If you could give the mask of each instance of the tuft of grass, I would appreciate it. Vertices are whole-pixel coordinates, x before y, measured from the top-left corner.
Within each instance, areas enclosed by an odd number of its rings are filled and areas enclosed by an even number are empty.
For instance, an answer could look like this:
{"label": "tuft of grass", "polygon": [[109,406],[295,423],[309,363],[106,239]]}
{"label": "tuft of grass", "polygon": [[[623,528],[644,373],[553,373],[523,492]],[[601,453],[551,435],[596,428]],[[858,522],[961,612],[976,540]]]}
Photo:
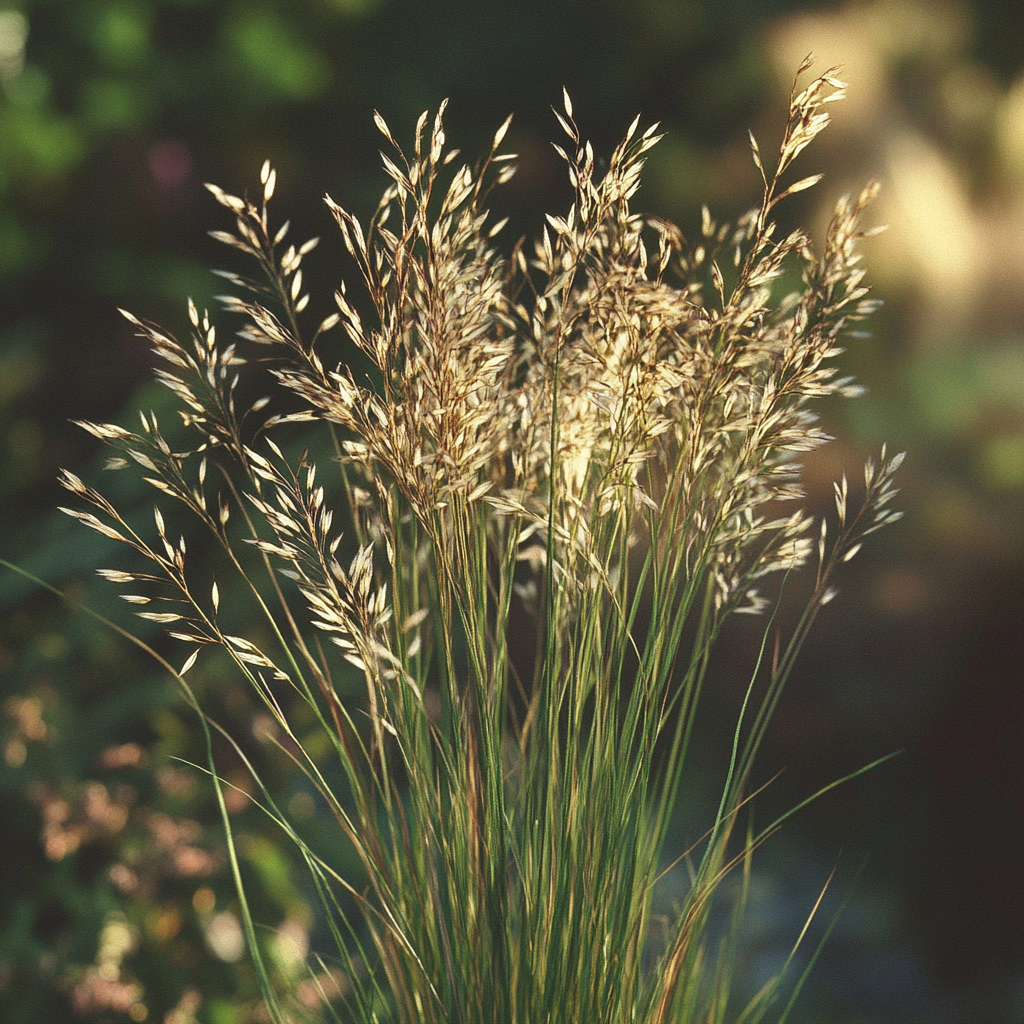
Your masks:
{"label": "tuft of grass", "polygon": [[[844,94],[834,69],[794,91],[778,159],[770,172],[750,139],[764,200],[734,226],[716,224],[707,209],[695,243],[671,223],[632,210],[646,153],[661,137],[635,120],[599,175],[566,96],[557,118],[575,202],[564,216],[548,216],[540,241],[501,252],[487,197],[514,172],[514,155],[501,152],[507,120],[477,167],[459,164],[444,135],[443,112],[419,118],[410,155],[377,114],[389,184],[367,225],[326,197],[364,289],[357,298],[341,283],[332,313],[309,330],[302,264],[317,239],[294,246],[268,216],[277,173],[265,163],[257,202],[208,186],[236,224],[213,235],[258,264],[259,280],[223,273],[235,290],[222,304],[245,324],[230,344],[190,301],[191,344],[125,313],[162,363],[156,376],[176,395],[190,447],[173,451],[152,413],[135,432],[113,424],[81,424],[114,450],[110,468],[139,467],[159,494],[152,528],[127,522],[101,493],[66,471],[62,483],[94,511],[65,510],[143,557],[147,570],[100,569],[138,611],[192,648],[177,677],[181,680],[210,646],[222,649],[264,704],[274,739],[307,777],[358,859],[362,874],[348,876],[311,844],[255,776],[257,797],[307,863],[336,947],[310,969],[325,1014],[336,1020],[423,1022],[758,1022],[776,1005],[780,976],[744,1008],[729,1002],[752,853],[776,827],[736,829],[754,788],[753,764],[796,657],[820,608],[835,596],[834,575],[867,535],[899,517],[889,508],[899,456],[866,463],[861,501],[849,505],[846,477],[837,485],[834,527],[802,510],[799,455],[829,441],[810,408],[814,400],[858,392],[834,367],[840,337],[872,310],[856,248],[875,185],[839,201],[819,257],[802,231],[778,238],[775,205],[820,177],[786,183],[791,163],[829,121],[823,106]],[[759,589],[806,566],[815,574],[802,618],[757,660],[741,710],[717,814],[694,851],[665,849],[709,660],[727,618],[773,607]],[[248,909],[226,810],[223,814],[245,929],[273,1021],[295,1020],[301,1009],[282,994]],[[651,910],[666,860],[691,859],[691,886],[667,926]],[[192,558],[166,524],[175,504],[206,526],[220,562]],[[709,918],[722,879],[736,868],[744,884],[721,946],[709,948]],[[222,593],[258,609],[262,632],[237,635]],[[803,278],[796,293],[776,294],[796,266]],[[327,453],[319,469],[307,444]],[[264,385],[271,397],[241,399]]]}

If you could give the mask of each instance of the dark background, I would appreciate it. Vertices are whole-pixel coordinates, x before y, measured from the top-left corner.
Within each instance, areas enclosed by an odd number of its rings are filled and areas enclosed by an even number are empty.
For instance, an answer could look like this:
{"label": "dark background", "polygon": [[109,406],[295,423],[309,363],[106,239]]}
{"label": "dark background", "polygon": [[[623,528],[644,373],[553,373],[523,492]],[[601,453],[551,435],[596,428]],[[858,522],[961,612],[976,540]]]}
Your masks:
{"label": "dark background", "polygon": [[[833,866],[839,864],[835,903],[853,893],[792,1019],[947,1024],[1024,1021],[1024,43],[1019,1],[846,3],[634,0],[433,3],[384,0],[0,0],[0,553],[127,624],[91,569],[117,560],[108,543],[55,514],[60,465],[98,482],[102,456],[70,419],[132,421],[137,407],[170,408],[150,380],[150,356],[116,312],[118,305],[185,334],[185,295],[210,306],[218,284],[206,267],[236,265],[204,232],[229,226],[201,182],[255,192],[263,158],[278,167],[277,215],[325,241],[306,264],[325,314],[344,261],[321,197],[325,193],[365,215],[383,187],[371,110],[381,110],[399,141],[409,140],[417,114],[450,96],[447,135],[469,155],[481,151],[508,112],[517,114],[506,143],[520,154],[520,171],[496,202],[511,216],[510,238],[539,231],[544,211],[562,211],[570,192],[549,142],[558,130],[549,109],[568,87],[582,130],[606,156],[637,111],[669,132],[652,154],[637,205],[695,231],[705,201],[718,216],[735,217],[759,197],[745,131],[752,127],[767,157],[780,135],[791,76],[807,51],[843,68],[851,90],[828,131],[801,158],[803,174],[825,171],[824,183],[794,199],[785,217],[812,225],[818,239],[836,196],[878,176],[885,186],[873,217],[890,230],[864,246],[870,281],[885,304],[868,339],[851,343],[843,366],[869,388],[867,396],[826,413],[840,439],[808,463],[811,503],[826,512],[832,480],[886,442],[910,453],[901,475],[904,521],[874,539],[849,567],[840,597],[826,609],[778,716],[761,771],[786,770],[763,800],[764,816],[892,749],[904,754],[799,815],[762,851],[741,971],[748,987],[781,961]],[[198,757],[193,725],[172,687],[125,643],[6,570],[0,574],[0,829],[0,1020],[14,1024],[63,1019],[240,1022],[256,1018],[253,979],[231,943],[231,896],[208,792],[171,758]],[[284,971],[315,927],[303,892],[259,824],[237,810],[262,921],[278,929]],[[708,765],[729,729],[757,630],[728,635],[706,712]],[[246,696],[209,677],[196,683],[221,718],[246,730]],[[108,486],[128,506],[144,495],[117,477]],[[308,807],[297,783],[281,772],[297,816]]]}

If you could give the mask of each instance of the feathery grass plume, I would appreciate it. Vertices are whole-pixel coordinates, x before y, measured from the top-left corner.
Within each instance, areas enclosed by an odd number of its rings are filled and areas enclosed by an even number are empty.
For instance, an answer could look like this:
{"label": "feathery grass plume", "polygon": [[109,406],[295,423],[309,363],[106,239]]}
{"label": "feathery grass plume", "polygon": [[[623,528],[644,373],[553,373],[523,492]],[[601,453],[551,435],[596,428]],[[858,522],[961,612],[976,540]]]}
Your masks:
{"label": "feathery grass plume", "polygon": [[[661,137],[635,120],[599,175],[591,145],[582,141],[567,94],[557,118],[575,200],[565,216],[549,216],[538,243],[502,254],[487,203],[490,189],[512,177],[514,155],[499,152],[508,120],[479,166],[459,164],[444,135],[443,112],[419,118],[409,155],[377,114],[390,183],[368,224],[326,198],[365,288],[365,300],[338,288],[335,312],[308,332],[302,263],[317,241],[289,245],[267,215],[277,175],[264,164],[260,203],[209,188],[236,225],[213,235],[259,263],[261,281],[223,274],[238,290],[222,303],[245,321],[237,342],[224,346],[209,317],[190,304],[191,346],[126,313],[164,365],[157,377],[176,394],[191,450],[173,452],[151,414],[140,431],[83,423],[116,451],[113,468],[138,464],[159,493],[153,533],[128,524],[102,495],[68,472],[63,484],[99,512],[68,511],[156,566],[150,574],[101,569],[109,581],[145,590],[124,599],[162,609],[138,611],[193,647],[181,674],[212,644],[224,650],[267,708],[280,743],[309,779],[358,857],[364,875],[348,877],[304,840],[257,778],[265,808],[298,846],[320,894],[346,984],[322,995],[334,1020],[426,1022],[637,1022],[761,1020],[781,983],[777,977],[745,1008],[727,1004],[743,897],[723,949],[708,949],[709,915],[719,883],[735,867],[749,880],[751,853],[777,825],[735,836],[737,814],[752,795],[754,761],[794,661],[819,609],[835,595],[834,574],[867,534],[899,518],[889,507],[899,456],[868,463],[861,505],[849,509],[846,478],[836,488],[838,530],[818,529],[804,510],[779,511],[802,496],[797,455],[826,443],[810,402],[858,390],[834,368],[841,335],[871,310],[855,245],[875,186],[839,202],[819,257],[802,231],[778,238],[774,206],[818,177],[785,184],[790,164],[829,120],[822,108],[845,88],[832,70],[793,94],[778,163],[770,173],[750,138],[765,197],[737,226],[718,225],[707,210],[695,245],[674,224],[633,211],[645,154]],[[817,567],[805,613],[770,663],[757,663],[737,727],[720,806],[694,856],[692,883],[666,930],[653,927],[652,903],[665,860],[686,852],[664,848],[708,663],[725,619],[769,605],[758,589],[810,562]],[[270,642],[223,631],[220,594],[169,534],[159,505],[176,501],[207,526],[235,583],[249,592]],[[292,1020],[265,960],[243,900],[247,933],[275,1021]],[[278,391],[240,410],[239,375],[259,375],[252,354],[269,367]],[[326,471],[293,450],[297,432],[323,431],[338,457]],[[526,609],[537,622],[533,657],[511,650],[510,618]],[[326,355],[339,326],[371,371],[365,375]],[[315,757],[293,718],[297,698],[328,741]],[[348,538],[334,521],[337,503],[347,503]],[[796,267],[803,282],[791,295],[778,292]]]}

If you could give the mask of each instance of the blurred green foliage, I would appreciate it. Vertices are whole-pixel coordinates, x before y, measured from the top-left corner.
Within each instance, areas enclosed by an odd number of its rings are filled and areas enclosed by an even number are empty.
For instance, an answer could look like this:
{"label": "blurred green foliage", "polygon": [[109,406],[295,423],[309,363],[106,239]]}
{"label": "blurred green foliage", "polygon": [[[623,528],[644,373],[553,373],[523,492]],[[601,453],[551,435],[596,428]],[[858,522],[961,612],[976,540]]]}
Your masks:
{"label": "blurred green foliage", "polygon": [[[744,130],[777,121],[795,59],[781,71],[778,54],[812,36],[815,17],[877,54],[884,85],[850,66],[851,99],[876,89],[874,112],[825,134],[828,197],[887,169],[886,140],[903,131],[931,140],[957,167],[969,204],[1004,218],[1024,209],[1024,147],[1014,148],[1016,109],[1024,110],[1022,11],[1016,0],[955,5],[813,3],[809,0],[523,0],[519,3],[371,0],[0,0],[0,552],[122,624],[125,612],[91,575],[110,555],[109,543],[55,516],[57,466],[99,474],[96,450],[68,419],[120,419],[123,408],[168,408],[117,306],[180,329],[186,294],[209,306],[218,286],[206,268],[224,260],[204,231],[223,226],[200,182],[254,188],[258,166],[268,155],[279,169],[278,201],[305,234],[332,233],[318,199],[327,190],[363,214],[380,190],[372,109],[379,108],[402,139],[420,111],[450,95],[449,131],[468,154],[478,151],[510,110],[521,169],[504,194],[514,234],[535,232],[543,210],[561,207],[569,193],[547,144],[551,104],[566,84],[599,155],[640,109],[670,130],[648,165],[645,206],[693,228],[703,200],[734,216],[758,193]],[[822,752],[869,759],[850,737],[870,737],[869,755],[907,744],[918,752],[906,782],[892,789],[887,821],[910,845],[885,847],[905,859],[878,883],[905,890],[894,914],[936,964],[931,985],[962,984],[999,1021],[1024,936],[1010,913],[1019,874],[999,852],[1018,841],[1005,807],[1020,794],[1011,723],[1019,720],[1019,642],[1012,639],[1024,559],[1024,302],[1012,295],[1021,278],[995,279],[974,315],[927,326],[926,266],[883,249],[866,257],[889,306],[849,365],[873,390],[849,415],[864,449],[884,439],[912,452],[907,468],[911,527],[851,581],[853,613],[835,645],[851,652],[848,671],[812,656],[808,676],[838,676],[829,697],[794,694],[793,737],[774,752],[797,779],[839,773]],[[258,1019],[252,975],[228,947],[233,893],[220,856],[215,810],[200,776],[172,760],[203,761],[191,714],[149,659],[75,610],[6,572],[0,575],[0,808],[6,869],[0,876],[0,1019],[11,1024],[70,1019],[238,1022]],[[288,920],[315,929],[303,896],[260,822],[239,804],[239,825],[263,898],[256,915],[273,929]],[[198,682],[214,716],[252,736],[244,694],[208,668]],[[866,810],[839,803],[810,824],[840,837],[887,834]],[[996,709],[993,719],[965,714],[967,734],[949,724],[969,684]],[[331,237],[311,292],[330,295],[345,264]],[[965,793],[976,793],[962,828],[932,821]],[[297,783],[255,737],[251,747],[286,791]],[[808,467],[824,498],[835,463]],[[877,638],[875,660],[852,639],[865,629]],[[142,492],[116,495],[120,506],[145,504]],[[979,742],[993,764],[976,769]],[[865,1016],[880,1005],[859,994]]]}

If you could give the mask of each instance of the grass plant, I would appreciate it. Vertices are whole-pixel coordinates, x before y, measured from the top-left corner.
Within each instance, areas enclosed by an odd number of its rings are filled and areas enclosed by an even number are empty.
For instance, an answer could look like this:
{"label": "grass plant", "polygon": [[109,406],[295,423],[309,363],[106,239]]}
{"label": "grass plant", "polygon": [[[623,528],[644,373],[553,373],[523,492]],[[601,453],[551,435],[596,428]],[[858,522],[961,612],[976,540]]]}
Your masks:
{"label": "grass plant", "polygon": [[[868,534],[899,517],[889,506],[900,456],[867,462],[861,499],[849,505],[846,477],[835,488],[837,522],[830,528],[794,504],[803,496],[797,457],[827,442],[810,403],[858,391],[834,366],[841,337],[871,310],[856,247],[874,187],[839,201],[819,257],[802,231],[778,238],[774,207],[819,176],[784,184],[794,159],[829,122],[824,106],[844,93],[833,70],[794,90],[778,160],[769,171],[750,137],[764,200],[734,226],[716,224],[706,209],[695,244],[671,223],[632,210],[645,155],[661,136],[634,121],[602,171],[577,129],[568,95],[556,116],[575,201],[565,216],[549,216],[540,241],[502,253],[487,198],[514,173],[513,155],[500,152],[508,121],[475,169],[447,147],[442,110],[419,119],[409,155],[378,115],[389,185],[368,224],[326,198],[365,294],[338,287],[335,310],[310,333],[302,264],[317,240],[294,246],[268,216],[277,174],[265,163],[258,202],[209,187],[236,225],[213,235],[258,264],[258,281],[229,272],[225,310],[244,321],[237,340],[225,345],[209,316],[190,303],[191,344],[126,313],[162,364],[157,376],[176,395],[190,446],[174,451],[151,413],[136,432],[112,424],[81,424],[114,449],[110,468],[139,467],[159,494],[152,526],[128,522],[100,492],[66,471],[62,483],[93,510],[65,510],[142,557],[149,567],[100,570],[139,611],[192,649],[177,675],[182,682],[211,646],[223,650],[262,702],[278,744],[306,775],[359,861],[349,874],[309,842],[257,776],[255,795],[307,863],[335,943],[320,1011],[335,1020],[423,1022],[746,1022],[786,1016],[777,978],[744,1007],[729,1000],[752,852],[778,824],[744,828],[756,757],[797,655],[820,608],[835,596],[834,575]],[[718,809],[693,851],[666,848],[704,681],[722,626],[732,614],[770,614],[776,600],[758,591],[808,565],[814,574],[804,612],[787,636],[771,624],[742,706]],[[297,1020],[302,1009],[281,993],[252,916],[224,812],[243,921],[273,1021]],[[658,878],[684,853],[692,862],[691,886],[667,926],[654,923]],[[723,945],[709,946],[709,919],[722,878],[736,869],[745,882]],[[176,504],[205,525],[219,559],[191,557],[166,524]],[[220,595],[245,593],[263,620],[262,633],[234,634]],[[272,398],[240,398],[269,383]]]}

